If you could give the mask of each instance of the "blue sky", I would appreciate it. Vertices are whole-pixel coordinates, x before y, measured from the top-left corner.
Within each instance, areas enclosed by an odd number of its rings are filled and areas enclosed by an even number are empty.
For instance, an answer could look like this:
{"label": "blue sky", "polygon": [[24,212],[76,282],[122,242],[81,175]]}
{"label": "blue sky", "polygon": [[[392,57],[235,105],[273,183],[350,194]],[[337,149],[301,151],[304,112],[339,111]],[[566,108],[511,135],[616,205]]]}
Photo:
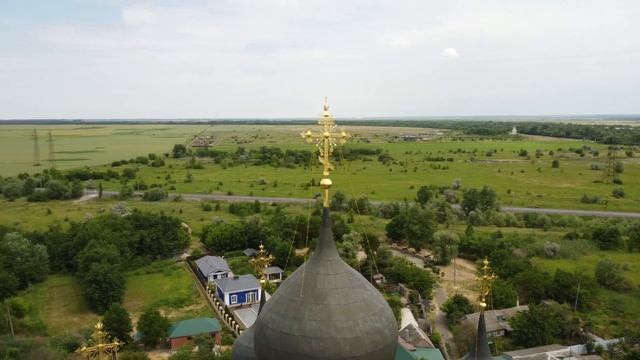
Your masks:
{"label": "blue sky", "polygon": [[0,0],[0,118],[122,118],[311,117],[317,114],[326,94],[337,117],[580,114],[640,114],[640,24],[640,1],[539,1],[324,0],[186,0],[182,1],[80,0]]}

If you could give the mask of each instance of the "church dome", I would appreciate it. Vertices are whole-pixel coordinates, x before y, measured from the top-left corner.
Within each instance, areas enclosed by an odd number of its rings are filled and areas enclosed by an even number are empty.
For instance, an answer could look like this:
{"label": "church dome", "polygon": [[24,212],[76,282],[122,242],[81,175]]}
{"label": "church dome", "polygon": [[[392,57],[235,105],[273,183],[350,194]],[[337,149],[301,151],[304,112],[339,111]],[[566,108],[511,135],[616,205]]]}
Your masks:
{"label": "church dome", "polygon": [[231,360],[256,360],[254,348],[254,327],[252,326],[243,332],[234,343],[233,347]]}
{"label": "church dome", "polygon": [[397,344],[397,324],[392,311],[382,294],[359,273],[344,262],[338,254],[331,229],[331,222],[328,208],[324,208],[319,242],[309,260],[297,269],[279,288],[265,305],[254,325],[255,330],[253,338],[255,352],[257,360],[310,360],[315,359],[336,360],[340,359],[361,360],[393,360]]}

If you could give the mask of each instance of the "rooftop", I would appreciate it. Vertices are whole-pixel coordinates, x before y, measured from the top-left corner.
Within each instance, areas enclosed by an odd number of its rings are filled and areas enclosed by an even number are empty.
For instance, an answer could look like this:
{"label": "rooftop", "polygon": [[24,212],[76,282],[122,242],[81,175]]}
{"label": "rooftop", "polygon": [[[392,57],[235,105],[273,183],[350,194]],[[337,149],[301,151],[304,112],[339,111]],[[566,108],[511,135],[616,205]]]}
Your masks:
{"label": "rooftop", "polygon": [[207,276],[209,274],[221,271],[231,271],[231,270],[227,262],[222,257],[214,256],[206,255],[195,261],[196,266],[199,268],[203,275]]}
{"label": "rooftop", "polygon": [[239,275],[227,278],[214,279],[214,282],[218,288],[220,288],[224,292],[231,292],[247,290],[260,288],[259,281],[253,275],[249,274]]}
{"label": "rooftop", "polygon": [[218,332],[222,330],[221,326],[218,320],[213,318],[198,318],[194,319],[191,319],[178,322],[172,325],[169,331],[169,338],[174,338],[190,336],[215,332]]}
{"label": "rooftop", "polygon": [[265,268],[263,271],[265,275],[273,274],[282,273],[283,271],[280,267],[276,266],[272,266]]}
{"label": "rooftop", "polygon": [[548,345],[530,348],[519,350],[508,352],[503,353],[511,358],[527,357],[535,355],[567,349],[567,346],[556,344],[551,344],[553,345]]}
{"label": "rooftop", "polygon": [[[519,312],[529,310],[527,305],[516,306],[516,307],[492,310],[485,310],[485,317],[487,333],[502,330],[511,331],[511,328],[507,320]],[[469,314],[463,317],[462,321],[471,324],[475,326],[478,322],[480,312],[475,313]]]}

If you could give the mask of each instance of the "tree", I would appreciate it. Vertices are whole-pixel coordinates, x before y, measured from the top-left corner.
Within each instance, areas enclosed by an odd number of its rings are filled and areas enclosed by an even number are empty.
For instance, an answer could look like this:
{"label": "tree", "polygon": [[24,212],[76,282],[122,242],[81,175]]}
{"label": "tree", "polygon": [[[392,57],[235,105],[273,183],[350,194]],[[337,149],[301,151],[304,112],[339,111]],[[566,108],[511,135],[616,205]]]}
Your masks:
{"label": "tree", "polygon": [[121,188],[118,196],[120,200],[124,200],[128,199],[132,197],[134,193],[134,189],[131,186],[127,185],[123,185]]}
{"label": "tree", "polygon": [[509,282],[500,279],[496,279],[492,286],[491,293],[491,304],[494,309],[498,309],[509,308],[515,306],[517,302],[517,292],[513,284]]}
{"label": "tree", "polygon": [[194,180],[194,178],[191,172],[189,171],[188,170],[185,178],[185,181],[183,182],[188,183],[192,183]]}
{"label": "tree", "polygon": [[532,267],[519,273],[514,277],[513,282],[517,289],[519,297],[530,304],[534,304],[539,303],[547,298],[546,295],[546,290],[549,288],[551,280],[548,274]]}
{"label": "tree", "polygon": [[465,189],[463,192],[463,199],[461,205],[461,207],[467,216],[471,211],[485,211],[498,208],[497,200],[497,196],[494,190],[486,186],[485,186],[480,190],[472,188],[470,189]]}
{"label": "tree", "polygon": [[125,278],[118,265],[110,264],[106,262],[99,262],[91,265],[89,271],[82,275],[83,294],[89,306],[99,314],[104,313],[112,304],[123,300],[125,289]]}
{"label": "tree", "polygon": [[549,289],[549,296],[553,299],[560,303],[565,303],[573,307],[580,309],[589,309],[595,300],[595,290],[597,286],[593,280],[582,272],[571,273],[560,269],[557,269]]}
{"label": "tree", "polygon": [[458,252],[458,247],[460,243],[460,239],[458,235],[454,232],[447,230],[440,230],[434,233],[433,240],[433,249],[435,257],[440,265],[448,265],[453,258],[457,256]]}
{"label": "tree", "polygon": [[409,245],[417,250],[424,248],[432,241],[434,233],[437,227],[434,213],[429,209],[422,209],[418,206],[415,206],[408,210],[404,233]]}
{"label": "tree", "polygon": [[5,270],[0,269],[0,302],[1,304],[4,300],[13,296],[17,293],[18,283],[18,279],[14,275],[9,272]]}
{"label": "tree", "polygon": [[81,181],[79,180],[74,180],[72,183],[69,193],[69,198],[74,199],[80,198],[83,195],[84,187]]}
{"label": "tree", "polygon": [[37,184],[35,180],[33,178],[29,177],[24,181],[22,190],[23,194],[27,196],[32,194],[36,189],[37,188]]}
{"label": "tree", "polygon": [[31,283],[42,281],[48,275],[49,269],[49,259],[45,246],[39,244],[35,244],[18,233],[8,233],[0,243],[0,266],[2,267],[17,280],[17,285],[18,289],[24,289]]}
{"label": "tree", "polygon": [[151,310],[151,309],[144,312],[140,317],[137,326],[138,331],[142,334],[142,340],[146,347],[154,347],[156,346],[167,337],[167,333],[169,326],[169,321],[163,316],[160,313],[157,309]]}
{"label": "tree", "polygon": [[407,217],[406,214],[400,214],[393,217],[389,223],[385,227],[387,236],[390,240],[397,241],[402,240],[405,236],[405,225],[407,221]]}
{"label": "tree", "polygon": [[161,188],[152,188],[144,193],[143,196],[143,200],[148,201],[160,201],[165,199],[168,197],[168,193],[164,190]]}
{"label": "tree", "polygon": [[629,232],[629,238],[627,244],[629,251],[640,251],[640,221],[637,221],[630,227]]}
{"label": "tree", "polygon": [[456,324],[462,317],[466,315],[474,312],[473,306],[468,299],[464,296],[460,294],[456,294],[451,297],[441,306],[441,310],[445,312],[449,324]]}
{"label": "tree", "polygon": [[616,198],[624,198],[625,196],[625,192],[623,188],[617,187],[612,189],[612,195]]}
{"label": "tree", "polygon": [[520,312],[511,318],[509,322],[513,330],[512,337],[518,346],[529,347],[533,347],[551,344],[555,341],[555,334],[560,325],[556,320],[550,306],[543,305],[530,305],[527,311]]}
{"label": "tree", "polygon": [[629,291],[632,287],[631,283],[624,277],[622,267],[618,264],[613,263],[610,259],[604,259],[599,261],[595,269],[595,277],[598,283],[605,288],[617,291]]}
{"label": "tree", "polygon": [[240,223],[233,223],[231,224],[223,222],[205,226],[202,232],[201,239],[204,245],[210,250],[221,253],[229,251],[245,249],[247,244],[247,236],[244,225]]}
{"label": "tree", "polygon": [[135,168],[128,168],[130,167],[123,169],[122,174],[122,178],[128,180],[132,180],[136,178],[137,174],[137,169]]}
{"label": "tree", "polygon": [[610,250],[619,248],[622,243],[622,238],[620,230],[615,225],[606,223],[599,226],[592,231],[591,237],[596,243],[600,249],[605,250]]}
{"label": "tree", "polygon": [[103,195],[103,187],[102,182],[99,182],[98,187],[98,198],[101,199],[102,199]]}
{"label": "tree", "polygon": [[181,158],[185,156],[186,156],[187,152],[186,146],[182,144],[175,144],[172,150],[172,154],[173,158]]}
{"label": "tree", "polygon": [[560,167],[560,163],[558,159],[554,159],[552,162],[552,168],[558,168]]}
{"label": "tree", "polygon": [[7,183],[2,187],[2,193],[5,198],[10,201],[13,201],[17,199],[23,195],[23,186],[20,182],[16,181],[12,181]]}
{"label": "tree", "polygon": [[50,180],[47,186],[46,193],[48,198],[56,200],[66,199],[69,194],[69,189],[65,184],[58,180]]}
{"label": "tree", "polygon": [[345,194],[340,191],[336,191],[332,197],[330,202],[330,206],[331,210],[338,211],[344,210],[346,208],[347,204],[347,198]]}
{"label": "tree", "polygon": [[418,190],[416,196],[416,202],[420,204],[420,205],[424,207],[432,198],[433,197],[433,193],[431,189],[427,186],[421,186]]}
{"label": "tree", "polygon": [[119,303],[113,303],[105,313],[103,317],[103,322],[106,332],[122,341],[127,345],[132,344],[132,340],[130,334],[133,328],[130,316],[126,309]]}

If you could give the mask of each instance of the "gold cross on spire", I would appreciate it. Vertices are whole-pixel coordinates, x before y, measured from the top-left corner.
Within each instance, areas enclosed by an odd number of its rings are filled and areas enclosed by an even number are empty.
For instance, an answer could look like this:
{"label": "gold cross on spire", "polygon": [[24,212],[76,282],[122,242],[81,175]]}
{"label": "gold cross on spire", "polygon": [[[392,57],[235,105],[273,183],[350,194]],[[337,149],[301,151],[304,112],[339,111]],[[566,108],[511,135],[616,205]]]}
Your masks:
{"label": "gold cross on spire", "polygon": [[490,294],[493,282],[497,277],[490,268],[488,259],[486,257],[483,262],[483,266],[481,269],[481,274],[474,279],[480,281],[479,297],[480,303],[481,311],[484,311],[487,306],[487,296]]}
{"label": "gold cross on spire", "polygon": [[330,159],[334,149],[338,144],[342,145],[352,136],[344,131],[336,132],[337,126],[329,109],[326,96],[322,114],[318,122],[322,130],[318,133],[314,133],[310,130],[302,132],[301,135],[309,143],[315,143],[319,150],[319,161],[323,166],[323,178],[320,183],[323,190],[323,207],[329,207],[329,189],[332,183],[329,178],[330,172],[335,169]]}
{"label": "gold cross on spire", "polygon": [[84,344],[78,349],[75,351],[86,359],[91,360],[107,360],[116,359],[118,349],[125,344],[121,342],[116,338],[111,341],[108,333],[104,329],[102,322],[98,322],[95,326],[95,330],[89,340],[88,344]]}
{"label": "gold cross on spire", "polygon": [[259,246],[259,250],[254,258],[250,259],[249,262],[255,267],[257,274],[260,278],[260,282],[263,287],[267,281],[264,271],[276,259],[264,249],[264,244],[263,246],[262,241]]}

